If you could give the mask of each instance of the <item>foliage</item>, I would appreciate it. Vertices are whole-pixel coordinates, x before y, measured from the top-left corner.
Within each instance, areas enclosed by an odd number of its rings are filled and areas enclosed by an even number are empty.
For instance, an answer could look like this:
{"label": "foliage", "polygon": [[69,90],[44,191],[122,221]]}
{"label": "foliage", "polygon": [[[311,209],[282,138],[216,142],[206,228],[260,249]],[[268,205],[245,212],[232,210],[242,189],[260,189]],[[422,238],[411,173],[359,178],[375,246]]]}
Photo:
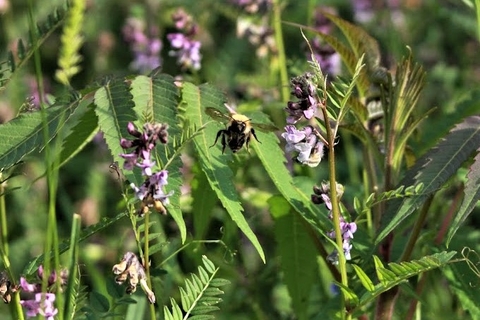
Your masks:
{"label": "foliage", "polygon": [[[49,309],[57,319],[244,319],[348,319],[479,318],[478,223],[480,126],[478,80],[478,57],[468,54],[478,48],[475,6],[439,1],[373,6],[369,16],[362,15],[354,2],[331,3],[332,7],[299,6],[293,1],[218,2],[213,0],[152,3],[57,1],[37,13],[31,1],[8,2],[17,10],[6,11],[4,53],[0,57],[0,104],[12,112],[10,118],[0,125],[0,164],[2,180],[0,195],[0,296],[14,307],[0,309],[12,319],[21,319]],[[447,15],[462,28],[446,28],[444,34],[435,33],[436,24],[444,26]],[[29,34],[29,41],[19,40],[10,33]],[[31,300],[42,292],[52,294],[40,301]],[[421,40],[412,30],[429,30]],[[28,28],[12,21],[16,19],[28,20]]]}

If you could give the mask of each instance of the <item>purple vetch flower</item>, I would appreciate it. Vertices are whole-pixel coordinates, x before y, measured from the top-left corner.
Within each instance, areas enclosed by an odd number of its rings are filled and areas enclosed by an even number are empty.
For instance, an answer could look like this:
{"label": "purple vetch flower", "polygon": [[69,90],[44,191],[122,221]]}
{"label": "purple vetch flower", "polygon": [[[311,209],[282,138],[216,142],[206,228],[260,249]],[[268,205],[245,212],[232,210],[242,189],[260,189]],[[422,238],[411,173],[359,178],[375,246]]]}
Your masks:
{"label": "purple vetch flower", "polygon": [[317,137],[312,126],[307,126],[301,130],[297,130],[295,126],[291,125],[286,125],[284,134],[282,132],[282,136],[287,142],[285,149],[288,152],[294,151],[298,153],[295,159],[300,163],[305,164],[311,167],[317,167],[323,157],[324,151],[324,143]]}
{"label": "purple vetch flower", "polygon": [[138,213],[142,215],[149,211],[149,208],[153,207],[159,212],[166,214],[165,206],[169,204],[169,198],[174,192],[165,193],[164,188],[167,185],[168,173],[165,169],[157,172],[152,171],[157,163],[152,159],[152,151],[155,147],[157,142],[165,144],[168,142],[168,134],[167,130],[168,126],[165,124],[156,124],[146,123],[143,127],[143,132],[141,132],[130,122],[127,126],[127,132],[136,139],[130,140],[122,138],[120,144],[123,148],[128,149],[135,148],[129,153],[119,155],[125,159],[124,166],[124,170],[132,170],[135,166],[142,169],[142,174],[145,178],[144,182],[138,186],[132,182],[130,186],[134,191],[135,195],[142,203]]}
{"label": "purple vetch flower", "polygon": [[34,299],[30,300],[21,300],[20,303],[26,311],[27,317],[35,317],[39,315],[43,316],[49,320],[54,320],[54,316],[58,313],[58,309],[54,307],[54,303],[56,298],[56,295],[52,293],[36,293]]}
{"label": "purple vetch flower", "polygon": [[137,186],[133,183],[131,185],[132,189],[134,189],[137,199],[141,200],[143,205],[141,209],[144,212],[145,208],[154,207],[158,211],[165,214],[166,212],[165,208],[163,208],[169,204],[169,197],[173,195],[173,191],[166,193],[164,191],[164,186],[168,184],[167,180],[168,178],[168,170],[163,170],[149,176],[142,184],[143,185]]}
{"label": "purple vetch flower", "polygon": [[[339,219],[339,224],[340,230],[342,237],[342,244],[343,250],[346,260],[351,260],[351,254],[350,252],[352,248],[351,240],[355,237],[352,235],[356,232],[357,226],[355,222],[347,222],[344,217],[340,216]],[[326,183],[322,183],[320,187],[316,186],[313,187],[314,194],[312,194],[311,198],[313,203],[318,204],[324,203],[329,211],[329,219],[333,219],[332,209],[332,205],[330,197],[330,185]],[[326,259],[333,264],[338,264],[338,252],[335,248],[332,253]],[[343,194],[344,190],[344,186],[338,183],[336,185],[337,197],[339,201]],[[335,230],[332,230],[326,234],[328,237],[334,239],[336,238],[336,234]]]}
{"label": "purple vetch flower", "polygon": [[[35,283],[30,283],[23,277],[20,278],[19,287],[22,291],[22,299],[20,302],[26,312],[27,317],[34,317],[38,315],[44,316],[47,319],[53,320],[58,311],[54,306],[56,296],[53,290],[56,290],[56,285],[59,280],[61,286],[57,289],[62,291],[62,287],[67,283],[68,274],[66,270],[62,270],[58,276],[55,270],[48,275],[45,274],[42,264],[40,265],[37,274],[39,281]],[[42,284],[43,280],[47,275],[47,292],[42,292]]]}
{"label": "purple vetch flower", "polygon": [[149,36],[145,32],[145,26],[142,20],[134,18],[129,18],[122,30],[125,41],[129,43],[132,51],[134,55],[134,59],[130,66],[131,69],[141,72],[147,72],[161,65],[160,53],[162,49],[163,45],[157,34],[158,34],[158,30],[154,28],[151,29]]}
{"label": "purple vetch flower", "polygon": [[167,38],[170,42],[173,49],[168,53],[172,56],[176,57],[178,63],[182,68],[194,70],[199,70],[201,67],[201,59],[202,57],[200,52],[201,42],[193,39],[198,33],[198,25],[195,24],[191,16],[185,12],[183,8],[179,8],[172,16],[172,19],[178,32],[167,34]]}
{"label": "purple vetch flower", "polygon": [[304,117],[308,120],[315,116],[318,108],[323,103],[318,98],[316,91],[316,86],[313,82],[315,77],[310,73],[305,73],[304,75],[292,78],[291,81],[291,94],[298,98],[298,101],[289,101],[286,110],[289,115],[287,118],[287,123],[294,124],[303,117]]}
{"label": "purple vetch flower", "polygon": [[136,139],[129,140],[122,138],[119,144],[125,149],[135,148],[132,152],[119,155],[125,159],[124,166],[124,170],[132,170],[134,166],[142,168],[142,173],[148,176],[152,174],[151,168],[155,165],[155,161],[151,161],[151,153],[157,142],[166,143],[168,142],[168,125],[164,124],[152,124],[148,123],[143,126],[144,132],[142,133],[136,129],[133,123],[129,122],[127,126],[127,131]]}

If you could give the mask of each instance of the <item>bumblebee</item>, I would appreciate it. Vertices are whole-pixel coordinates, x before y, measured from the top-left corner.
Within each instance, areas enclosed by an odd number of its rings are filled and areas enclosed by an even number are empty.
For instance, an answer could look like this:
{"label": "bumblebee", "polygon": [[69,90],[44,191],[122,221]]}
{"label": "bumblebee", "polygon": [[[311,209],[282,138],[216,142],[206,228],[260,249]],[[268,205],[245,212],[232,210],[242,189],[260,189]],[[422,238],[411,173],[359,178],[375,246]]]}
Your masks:
{"label": "bumblebee", "polygon": [[218,130],[214,144],[211,147],[215,146],[219,138],[221,138],[222,150],[223,154],[227,146],[235,153],[241,149],[245,145],[248,152],[249,150],[249,145],[252,137],[260,143],[256,135],[254,127],[265,132],[278,130],[275,126],[268,124],[262,124],[252,123],[250,119],[244,115],[235,113],[230,109],[230,115],[225,114],[214,108],[208,107],[206,109],[206,113],[215,120],[222,121],[228,120],[226,127],[226,129]]}

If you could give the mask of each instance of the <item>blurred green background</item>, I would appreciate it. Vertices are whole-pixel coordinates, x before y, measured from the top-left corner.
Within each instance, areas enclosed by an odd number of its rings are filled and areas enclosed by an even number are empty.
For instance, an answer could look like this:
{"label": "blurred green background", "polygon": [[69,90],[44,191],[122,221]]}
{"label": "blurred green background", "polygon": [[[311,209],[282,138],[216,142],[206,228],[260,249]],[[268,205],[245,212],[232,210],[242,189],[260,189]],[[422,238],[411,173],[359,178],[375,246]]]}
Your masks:
{"label": "blurred green background", "polygon": [[[135,55],[121,33],[128,18],[135,17],[157,31],[163,43],[161,54],[163,71],[175,76],[179,75],[198,84],[208,82],[224,90],[233,102],[260,105],[280,129],[285,125],[284,105],[280,103],[279,90],[288,83],[279,83],[273,55],[261,58],[256,55],[256,47],[236,34],[236,19],[241,12],[230,0],[208,0],[162,1],[92,0],[87,2],[84,30],[85,43],[81,51],[83,57],[81,73],[73,78],[72,87],[81,89],[108,76],[128,75],[134,73],[130,66]],[[408,54],[408,46],[417,62],[427,70],[427,82],[419,104],[418,114],[436,108],[416,135],[418,139],[411,143],[414,154],[421,155],[459,119],[456,115],[458,103],[477,89],[480,78],[479,44],[474,11],[466,1],[424,0],[372,1],[371,15],[363,18],[353,6],[365,1],[327,1],[284,1],[282,20],[308,25],[312,22],[314,9],[318,6],[331,6],[344,19],[355,21],[377,39],[382,50],[384,67],[394,70],[396,61]],[[254,249],[219,206],[212,213],[212,221],[203,239],[221,239],[224,244],[192,245],[161,266],[166,272],[157,279],[154,285],[159,305],[169,304],[169,296],[178,296],[177,286],[183,283],[184,275],[195,271],[202,253],[206,253],[222,270],[221,276],[233,282],[226,290],[218,319],[290,319],[288,298],[276,256],[271,219],[266,207],[266,201],[275,191],[256,158],[244,153],[231,165],[236,168],[238,188],[244,200],[246,217],[267,253],[267,265],[262,263]],[[103,217],[112,217],[122,211],[121,183],[109,168],[112,160],[99,134],[77,157],[61,168],[57,202],[58,227],[61,239],[68,238],[73,213],[81,214],[84,227],[96,223]],[[13,267],[19,274],[32,258],[42,253],[46,220],[46,185],[43,176],[45,169],[41,154],[33,154],[13,170],[17,175],[8,181],[7,207],[10,250]],[[136,248],[129,221],[124,219],[81,243],[82,282],[91,290],[106,294],[107,282],[114,279],[111,269],[125,252]],[[202,43],[202,67],[198,72],[185,74],[168,53],[171,49],[165,35],[174,30],[171,15],[178,7],[182,7],[193,16],[199,27],[199,39]],[[0,1],[0,59],[5,61],[9,50],[15,51],[18,39],[28,40],[27,3],[22,0]],[[0,93],[0,121],[5,122],[14,117],[35,92],[34,68],[31,60]],[[54,97],[62,94],[65,88],[54,79],[60,43],[61,28],[57,28],[40,48],[42,69],[46,91]],[[284,36],[290,76],[295,76],[307,70],[305,45],[298,28],[284,24]],[[159,263],[180,247],[176,226],[169,216],[155,216],[157,231],[164,233],[165,251],[152,259],[152,263]],[[187,149],[182,159],[186,167],[183,209],[188,227],[196,210],[189,193],[191,184],[201,183],[201,177],[195,175],[198,170]],[[338,169],[341,182],[349,186],[346,197],[351,200],[361,189],[360,177],[346,170],[345,152],[340,144]],[[35,22],[44,21],[63,1],[54,0],[35,2]],[[295,168],[296,172],[320,181],[326,178],[327,169]],[[328,280],[319,275],[325,285],[316,287],[312,299],[328,286]],[[432,313],[432,319],[450,319],[450,314]],[[350,159],[358,169],[362,166],[360,155]],[[445,291],[437,301],[453,299]],[[5,314],[8,307],[0,304],[0,315]],[[137,292],[134,297],[142,302],[143,295]],[[473,222],[478,222],[478,215],[472,215]],[[263,16],[269,18],[269,11]]]}

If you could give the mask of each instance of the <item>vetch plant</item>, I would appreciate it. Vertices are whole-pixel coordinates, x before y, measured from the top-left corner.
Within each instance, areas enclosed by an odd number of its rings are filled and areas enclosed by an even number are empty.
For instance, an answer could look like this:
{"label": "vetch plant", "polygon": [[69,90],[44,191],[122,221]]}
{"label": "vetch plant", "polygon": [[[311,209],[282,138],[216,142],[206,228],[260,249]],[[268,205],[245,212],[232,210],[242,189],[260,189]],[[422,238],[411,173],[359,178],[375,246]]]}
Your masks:
{"label": "vetch plant", "polygon": [[[302,7],[291,1],[234,1],[207,6],[201,1],[181,10],[174,2],[115,3],[108,0],[88,6],[83,0],[66,1],[63,10],[54,10],[45,23],[37,23],[33,3],[28,0],[29,42],[17,41],[0,66],[0,107],[26,104],[10,122],[0,124],[0,297],[12,307],[0,306],[4,319],[189,319],[237,318],[288,319],[353,319],[480,318],[477,263],[480,239],[475,220],[480,192],[478,90],[443,86],[449,78],[454,85],[475,84],[476,57],[463,57],[474,49],[476,41],[449,46],[427,33],[420,43],[410,37],[407,48],[391,30],[381,25],[374,32],[381,44],[364,30],[333,13],[349,12],[342,7],[319,9],[312,4]],[[33,61],[39,106],[33,109],[13,76],[22,77],[28,62]],[[428,13],[434,23],[441,2],[407,9],[399,28],[427,26],[422,21],[413,21],[413,12]],[[419,62],[427,55],[436,65],[429,80]],[[169,75],[176,66],[160,66],[169,53],[181,67],[181,74]],[[12,21],[22,21],[8,15],[2,33],[10,44]],[[472,24],[470,13],[451,10],[454,20]],[[109,51],[97,47],[99,33],[110,35]],[[200,71],[204,84],[186,81],[188,73]],[[459,64],[436,62],[454,51]],[[387,21],[386,17],[371,9],[369,21]],[[56,58],[61,78],[47,71]],[[285,21],[306,21],[313,16],[309,25],[299,26]],[[162,41],[170,41],[171,52],[162,52]],[[50,83],[48,105],[42,83]],[[237,27],[250,43],[236,38]],[[52,43],[60,46],[52,60]],[[225,107],[235,102],[235,113]],[[471,96],[457,102],[467,90]],[[416,35],[403,28],[401,35]],[[65,26],[56,40],[58,26]]]}

